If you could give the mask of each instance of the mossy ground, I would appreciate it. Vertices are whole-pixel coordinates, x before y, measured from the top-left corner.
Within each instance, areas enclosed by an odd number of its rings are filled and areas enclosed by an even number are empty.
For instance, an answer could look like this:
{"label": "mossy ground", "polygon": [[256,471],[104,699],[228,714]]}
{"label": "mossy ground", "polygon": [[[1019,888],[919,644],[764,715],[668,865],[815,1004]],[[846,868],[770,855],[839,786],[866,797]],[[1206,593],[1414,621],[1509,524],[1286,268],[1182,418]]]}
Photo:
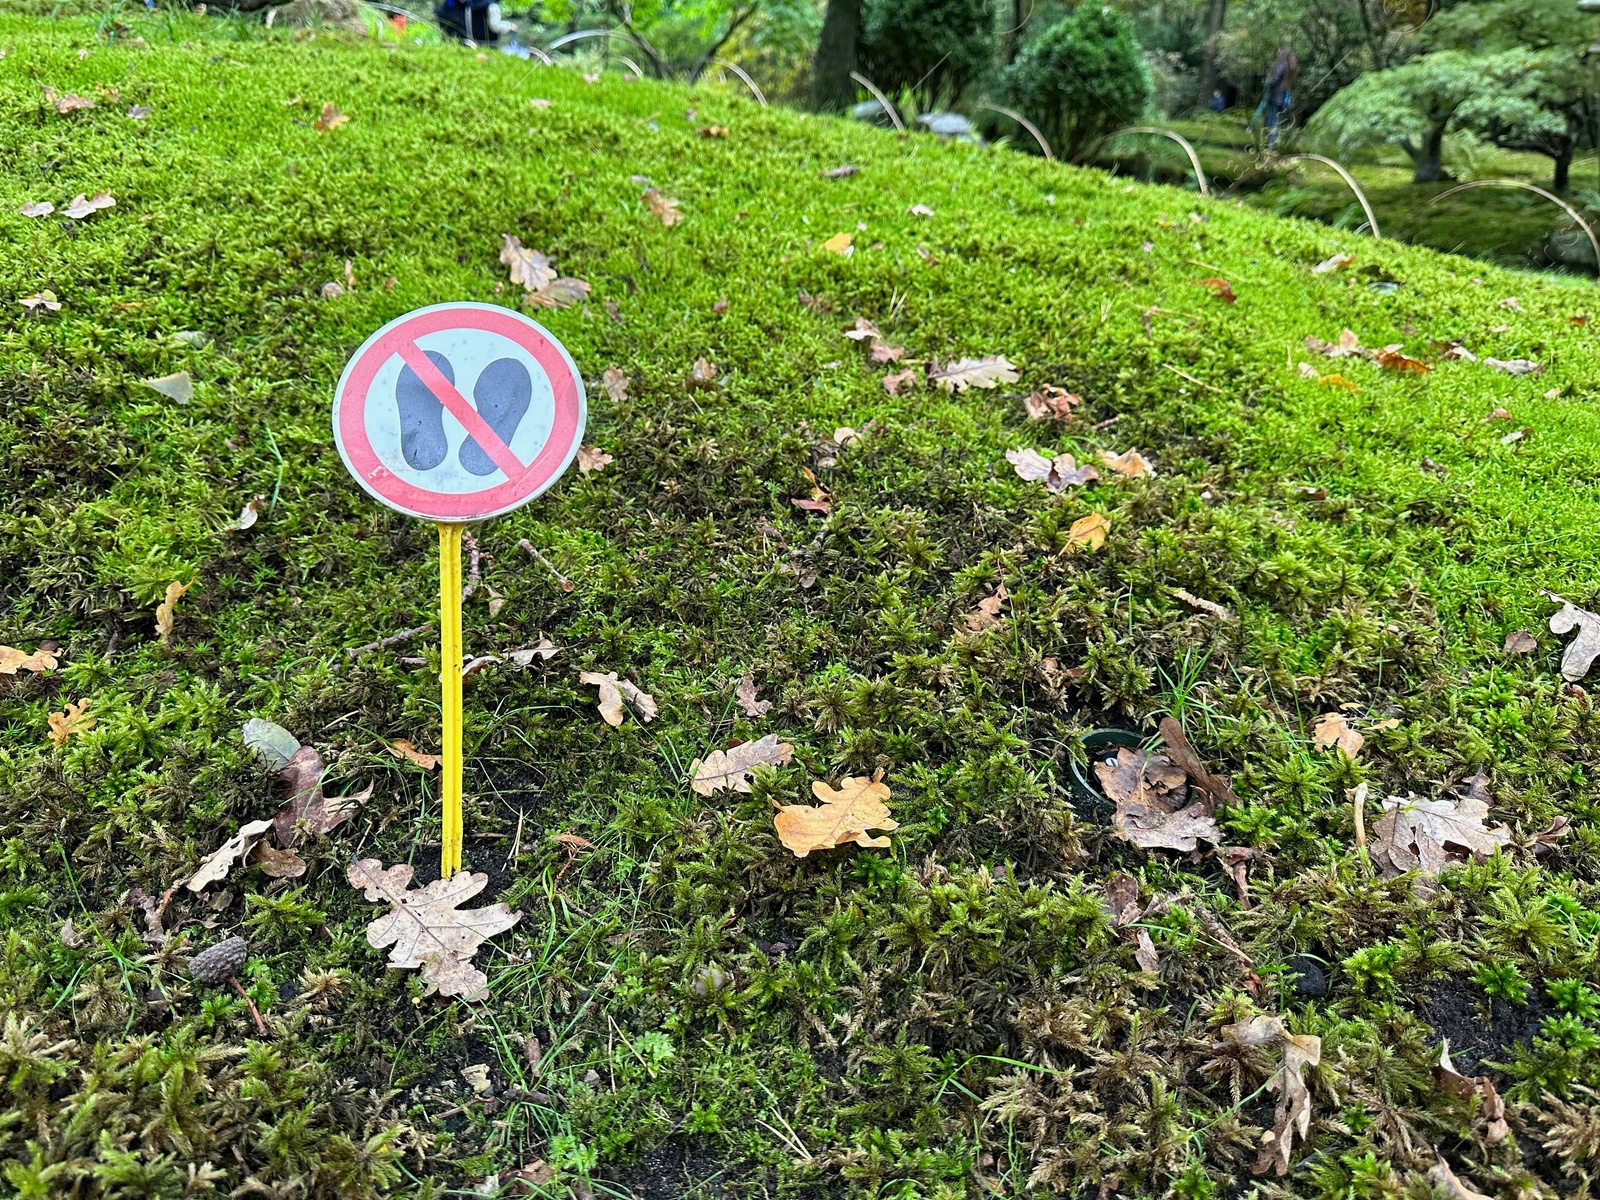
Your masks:
{"label": "mossy ground", "polygon": [[[1587,1194],[1600,1067],[1589,984],[1600,983],[1595,774],[1600,730],[1587,695],[1560,685],[1543,587],[1592,604],[1600,558],[1595,326],[1572,323],[1590,297],[1469,262],[1024,158],[760,109],[734,92],[626,82],[456,51],[271,40],[184,17],[139,19],[109,45],[91,22],[0,18],[0,291],[9,307],[0,336],[0,642],[60,644],[60,671],[0,678],[0,888],[4,1179],[21,1196],[438,1194],[542,1158],[558,1171],[545,1194],[961,1197],[973,1194],[1425,1196],[1436,1147],[1478,1188],[1503,1196]],[[625,401],[591,385],[591,436],[615,462],[478,531],[498,615],[481,589],[468,608],[467,649],[494,653],[549,635],[564,651],[530,670],[490,667],[468,683],[468,864],[525,917],[481,953],[493,994],[483,1006],[433,1000],[363,939],[373,909],[342,878],[356,852],[433,869],[440,837],[432,779],[380,750],[383,737],[437,749],[436,650],[345,651],[432,618],[434,531],[371,504],[339,465],[327,424],[332,387],[348,354],[377,324],[425,302],[502,299],[501,233],[513,232],[595,287],[588,307],[543,314],[593,384],[613,364],[633,381]],[[1248,911],[1216,860],[1134,850],[1074,814],[1065,784],[1082,732],[1110,721],[1149,729],[1171,711],[1244,800],[1221,817],[1233,841],[1256,848]],[[270,717],[322,751],[340,786],[376,785],[362,815],[307,849],[310,873],[287,884],[241,868],[212,901],[173,900],[165,948],[148,945],[132,887],[157,895],[282,795],[239,741],[248,717]],[[1432,795],[1483,766],[1515,846],[1431,883],[1377,881],[1354,851],[1350,786]],[[1086,400],[1067,426],[1028,425],[1018,394],[888,393],[841,326],[863,315],[916,357],[1000,354]],[[1273,1062],[1216,1049],[1219,1027],[1261,1009],[1322,1038],[1310,1139],[1287,1178],[1251,1176]],[[893,846],[792,858],[775,839],[770,805],[804,800],[812,779],[881,769],[893,790]],[[1446,361],[1421,378],[1345,362],[1354,392],[1301,378],[1302,338],[1343,328],[1428,358],[1432,338],[1546,365],[1537,377]],[[1161,473],[1051,496],[1014,476],[1002,453],[1020,444],[1085,453],[1141,447]],[[697,754],[769,731],[797,747],[750,795],[696,796],[684,776]],[[1480,1117],[1430,1082],[1441,1033],[1512,1093],[1512,1138],[1489,1146]],[[1100,901],[1116,869],[1176,899],[1150,926],[1162,967],[1142,975]],[[247,986],[276,1033],[260,1039],[241,1000],[188,982],[180,960],[234,931],[251,938]],[[662,707],[653,725],[603,726],[578,668],[630,672]],[[1353,764],[1311,746],[1310,722],[1337,706],[1357,720],[1393,716]],[[20,204],[108,189],[118,204],[82,223],[17,216]],[[53,748],[46,714],[82,698],[98,725]],[[1328,996],[1299,997],[1283,969],[1295,954],[1327,964]],[[1094,510],[1111,524],[1098,553],[1066,553],[1067,526]],[[641,204],[639,174],[682,201],[684,222],[666,229]],[[974,634],[963,616],[1002,582],[1012,598],[1004,623]],[[194,581],[163,648],[151,612],[171,580]],[[39,85],[120,100],[63,118],[42,101]],[[731,702],[746,671],[775,708],[751,722]],[[186,405],[139,383],[178,370],[198,381]],[[835,497],[829,516],[798,511],[812,469]],[[1237,623],[1190,613],[1175,587],[1231,606]],[[479,1063],[499,1094],[473,1104],[459,1071]],[[1531,837],[1562,814],[1573,833],[1540,858]],[[63,311],[25,317],[14,299],[50,288]],[[525,537],[576,584],[569,593],[517,547]],[[270,502],[248,533],[224,528],[254,494]],[[1514,628],[1541,631],[1534,656],[1501,651]],[[352,118],[326,135],[310,123],[325,100]],[[1229,307],[1194,281],[1221,274],[1239,294]],[[869,426],[859,445],[826,450],[836,426]],[[565,870],[564,830],[598,845]],[[715,387],[687,386],[699,356],[719,365]],[[1344,248],[1358,263],[1321,277],[1310,266]],[[350,260],[355,291],[323,298]],[[850,259],[818,245],[852,231]],[[1218,940],[1235,937],[1261,983]]]}

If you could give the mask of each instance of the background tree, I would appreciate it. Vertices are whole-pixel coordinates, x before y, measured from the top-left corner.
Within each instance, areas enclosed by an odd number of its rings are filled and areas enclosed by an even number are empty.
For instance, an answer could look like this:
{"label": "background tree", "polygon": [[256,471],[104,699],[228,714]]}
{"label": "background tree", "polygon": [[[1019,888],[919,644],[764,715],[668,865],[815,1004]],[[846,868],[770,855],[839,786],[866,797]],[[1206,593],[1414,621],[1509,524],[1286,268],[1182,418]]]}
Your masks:
{"label": "background tree", "polygon": [[1151,75],[1130,19],[1120,11],[1088,0],[1025,46],[1005,76],[1005,86],[1012,103],[1038,124],[1061,157],[1073,158],[1098,138],[1142,117],[1154,92]]}
{"label": "background tree", "polygon": [[815,55],[812,84],[812,107],[820,112],[848,108],[854,97],[856,86],[849,76],[855,70],[861,21],[861,0],[828,0]]}
{"label": "background tree", "polygon": [[1414,183],[1435,182],[1442,177],[1443,142],[1462,105],[1473,99],[1483,84],[1483,63],[1475,57],[1456,50],[1421,56],[1401,66],[1364,75],[1338,93],[1314,115],[1306,130],[1312,141],[1330,143],[1337,153],[1346,155],[1373,146],[1392,145],[1401,149],[1412,159]]}
{"label": "background tree", "polygon": [[863,0],[859,57],[864,73],[888,94],[909,90],[925,110],[955,97],[993,66],[995,47],[994,14],[988,0]]}

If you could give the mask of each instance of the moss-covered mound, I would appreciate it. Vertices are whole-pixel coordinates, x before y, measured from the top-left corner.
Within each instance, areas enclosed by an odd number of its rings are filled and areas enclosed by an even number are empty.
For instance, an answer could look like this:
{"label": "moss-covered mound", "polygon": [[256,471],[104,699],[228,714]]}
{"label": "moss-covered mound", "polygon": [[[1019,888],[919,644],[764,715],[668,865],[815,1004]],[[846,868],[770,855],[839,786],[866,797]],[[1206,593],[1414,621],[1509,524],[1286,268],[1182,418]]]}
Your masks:
{"label": "moss-covered mound", "polygon": [[[52,23],[0,20],[0,641],[19,650],[0,679],[0,1059],[3,1177],[20,1196],[436,1194],[445,1186],[573,1196],[1400,1195],[1459,1185],[1506,1197],[1583,1191],[1594,1167],[1600,962],[1594,786],[1600,731],[1585,691],[1562,683],[1544,588],[1592,608],[1599,557],[1594,334],[1578,294],[1460,261],[1001,153],[768,110],[717,84],[690,91],[456,50],[362,46],[179,18]],[[476,530],[478,580],[467,607],[467,652],[498,657],[467,680],[467,862],[523,919],[480,950],[487,1001],[440,1000],[365,940],[377,908],[345,881],[356,857],[438,871],[437,776],[384,748],[393,738],[438,751],[437,651],[428,632],[352,653],[436,619],[435,531],[374,505],[342,469],[327,420],[347,355],[385,319],[438,300],[519,301],[498,254],[508,233],[593,287],[584,304],[537,311],[590,379],[590,440],[613,461]],[[1167,714],[1232,788],[1216,834],[1251,855],[1139,848],[1071,791],[1084,732],[1113,723],[1150,735]],[[266,855],[200,892],[172,885],[287,795],[240,735],[250,717],[274,720],[327,761],[329,793],[374,789],[352,819],[299,845],[303,875]],[[1408,795],[1450,806],[1463,791],[1488,799],[1498,852],[1386,879],[1382,799]],[[891,792],[889,846],[793,854],[778,841],[773,805],[810,803],[813,784],[881,773]],[[1024,446],[1089,462],[1136,447],[1158,472],[1048,490],[1005,459]],[[743,792],[691,790],[694,759],[772,733],[795,749]],[[578,671],[617,672],[654,697],[659,716],[606,725]],[[1018,365],[1019,381],[958,392],[925,385],[934,362],[994,355]],[[237,933],[249,952],[236,989],[191,980],[187,959]],[[1083,397],[1068,421],[1029,421],[1023,397],[1051,385]],[[1331,712],[1366,739],[1354,759],[1312,736]],[[1306,351],[1346,327],[1389,360]],[[164,637],[154,615],[173,582],[188,583]],[[894,362],[840,330],[868,319]],[[641,195],[652,185],[680,205],[673,226]],[[1367,853],[1358,852],[1354,789],[1365,781]],[[73,198],[105,191],[116,205],[66,216]],[[1098,512],[1109,528],[1098,548],[1072,526]],[[1466,1083],[1435,1076],[1443,1036]],[[515,663],[545,635],[560,652]]]}

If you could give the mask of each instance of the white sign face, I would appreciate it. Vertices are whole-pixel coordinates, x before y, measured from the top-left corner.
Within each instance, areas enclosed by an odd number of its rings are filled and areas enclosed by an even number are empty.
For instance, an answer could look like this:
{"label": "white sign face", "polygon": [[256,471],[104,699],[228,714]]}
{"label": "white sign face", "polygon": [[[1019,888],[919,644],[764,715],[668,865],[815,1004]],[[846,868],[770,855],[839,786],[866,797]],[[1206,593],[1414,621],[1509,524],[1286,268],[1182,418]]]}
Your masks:
{"label": "white sign face", "polygon": [[550,486],[574,459],[586,423],[583,382],[565,349],[541,326],[520,314],[496,306],[462,303],[422,308],[387,324],[365,342],[348,363],[335,395],[334,429],[341,456],[357,481],[379,501],[411,515],[446,523],[478,519],[515,509]]}

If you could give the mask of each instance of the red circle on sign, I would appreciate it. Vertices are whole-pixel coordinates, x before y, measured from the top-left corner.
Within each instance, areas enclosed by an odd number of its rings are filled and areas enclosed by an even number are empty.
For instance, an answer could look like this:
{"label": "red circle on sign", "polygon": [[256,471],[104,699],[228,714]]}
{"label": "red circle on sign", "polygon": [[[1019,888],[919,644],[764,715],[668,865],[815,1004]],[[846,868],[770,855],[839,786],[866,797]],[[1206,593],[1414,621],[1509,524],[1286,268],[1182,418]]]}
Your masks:
{"label": "red circle on sign", "polygon": [[[582,378],[566,349],[544,327],[518,313],[496,306],[461,302],[424,307],[394,319],[370,336],[349,360],[336,389],[333,410],[334,437],[341,457],[358,483],[379,502],[411,516],[442,522],[461,522],[505,514],[534,498],[554,483],[575,458],[586,424],[586,398]],[[503,483],[469,492],[434,491],[404,479],[384,463],[370,441],[366,417],[370,400],[393,400],[392,396],[373,398],[370,393],[376,374],[396,356],[415,371],[428,389],[480,445],[505,477]],[[549,382],[554,404],[550,434],[531,462],[523,463],[417,346],[417,338],[444,331],[477,332],[503,337],[525,350],[538,364]]]}

